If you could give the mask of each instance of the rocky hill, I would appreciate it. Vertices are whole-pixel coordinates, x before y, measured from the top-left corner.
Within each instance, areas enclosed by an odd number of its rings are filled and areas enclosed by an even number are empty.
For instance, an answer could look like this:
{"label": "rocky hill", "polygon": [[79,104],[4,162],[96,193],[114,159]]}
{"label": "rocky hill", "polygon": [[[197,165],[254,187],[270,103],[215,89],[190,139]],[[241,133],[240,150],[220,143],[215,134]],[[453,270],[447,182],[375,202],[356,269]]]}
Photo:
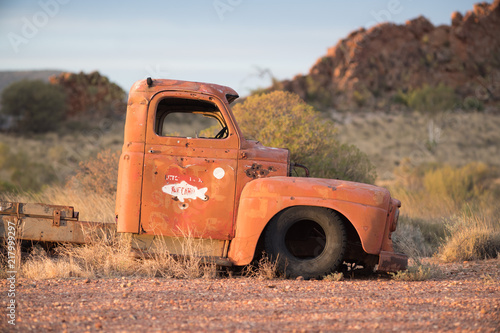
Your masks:
{"label": "rocky hill", "polygon": [[65,72],[58,75],[51,76],[49,80],[51,84],[59,86],[65,91],[67,98],[67,107],[65,113],[66,119],[74,119],[97,120],[109,117],[123,116],[126,108],[126,95],[123,89],[95,70],[94,72],[88,73],[75,73]]}
{"label": "rocky hill", "polygon": [[32,71],[0,71],[0,96],[5,88],[14,83],[23,80],[33,81],[34,80],[40,80],[60,87],[65,93],[67,97],[66,109],[64,113],[64,118],[68,120],[83,120],[90,121],[107,117],[123,116],[126,108],[126,94],[123,89],[98,72],[84,73],[73,73],[54,70],[34,70]]}
{"label": "rocky hill", "polygon": [[474,5],[473,9],[464,14],[455,11],[451,16],[451,25],[434,26],[429,20],[422,16],[400,25],[389,23],[380,24],[367,30],[362,28],[353,32],[341,40],[316,62],[307,75],[299,75],[291,80],[286,80],[274,85],[271,89],[283,89],[297,93],[305,100],[321,108],[350,109],[365,108],[386,110],[391,108],[401,96],[426,86],[431,87],[446,87],[454,93],[458,103],[465,101],[498,107],[500,99],[500,0],[495,0],[492,4],[482,3]]}

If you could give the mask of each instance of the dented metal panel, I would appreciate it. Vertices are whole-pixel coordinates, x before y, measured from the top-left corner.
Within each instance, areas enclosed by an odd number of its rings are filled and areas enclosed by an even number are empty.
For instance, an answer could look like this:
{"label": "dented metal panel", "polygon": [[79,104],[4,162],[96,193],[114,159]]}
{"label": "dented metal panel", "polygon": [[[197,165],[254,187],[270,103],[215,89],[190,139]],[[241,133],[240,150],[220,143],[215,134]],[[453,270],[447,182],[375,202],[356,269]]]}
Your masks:
{"label": "dented metal panel", "polygon": [[155,96],[148,108],[148,125],[146,131],[146,150],[144,154],[144,164],[140,219],[141,233],[177,237],[187,236],[220,240],[229,240],[233,234],[234,207],[236,176],[239,142],[236,130],[230,121],[226,121],[228,136],[224,139],[169,136],[159,136],[154,126],[159,103],[164,99],[183,99],[194,98],[216,107],[227,119],[225,104],[221,101],[202,94],[194,95],[175,91],[176,92],[163,92]]}

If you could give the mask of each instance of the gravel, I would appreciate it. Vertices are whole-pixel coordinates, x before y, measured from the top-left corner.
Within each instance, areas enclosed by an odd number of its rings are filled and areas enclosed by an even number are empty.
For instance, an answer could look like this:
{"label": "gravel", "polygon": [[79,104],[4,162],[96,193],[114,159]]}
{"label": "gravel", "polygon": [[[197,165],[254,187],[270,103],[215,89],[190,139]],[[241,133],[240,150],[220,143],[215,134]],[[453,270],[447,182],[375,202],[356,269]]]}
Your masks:
{"label": "gravel", "polygon": [[0,323],[0,331],[39,332],[87,332],[216,331],[287,331],[308,332],[357,330],[388,332],[437,331],[500,332],[500,259],[454,264],[440,264],[438,278],[419,282],[396,281],[380,274],[367,278],[349,278],[337,282],[310,280],[263,280],[241,277],[185,280],[157,278],[66,279],[38,280],[18,279],[15,292],[16,308],[15,327],[6,321],[8,280],[1,280],[3,314]]}

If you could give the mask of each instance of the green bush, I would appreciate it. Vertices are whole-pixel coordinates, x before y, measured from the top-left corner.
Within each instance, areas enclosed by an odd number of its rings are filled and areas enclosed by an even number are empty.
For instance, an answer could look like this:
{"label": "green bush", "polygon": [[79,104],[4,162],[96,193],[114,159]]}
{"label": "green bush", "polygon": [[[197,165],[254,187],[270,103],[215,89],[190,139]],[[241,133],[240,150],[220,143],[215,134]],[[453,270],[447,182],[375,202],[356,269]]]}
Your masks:
{"label": "green bush", "polygon": [[496,178],[499,175],[495,168],[488,167],[485,163],[471,163],[459,168],[454,168],[450,166],[445,166],[427,172],[423,179],[424,186],[427,192],[431,193],[437,197],[446,197],[458,203],[466,203],[473,199],[481,197],[491,185],[491,180]]}
{"label": "green bush", "polygon": [[413,109],[422,112],[428,112],[433,113],[441,111],[445,111],[453,109],[457,103],[457,98],[453,89],[443,84],[439,84],[438,86],[434,87],[425,84],[423,87],[408,92],[407,98],[408,106]]}
{"label": "green bush", "polygon": [[326,108],[332,106],[333,102],[332,97],[332,91],[330,91],[322,81],[316,80],[311,76],[306,76],[306,100],[310,103],[316,107],[321,109]]}
{"label": "green bush", "polygon": [[56,130],[63,119],[66,100],[64,92],[59,88],[50,84],[39,81],[32,81],[24,80],[12,84],[4,90],[1,97],[2,103],[1,113],[13,119],[13,125],[12,130],[19,133],[31,132],[38,133],[46,132]]}
{"label": "green bush", "polygon": [[341,179],[365,183],[374,183],[377,177],[376,171],[374,166],[371,162],[366,154],[361,151],[354,145],[338,143],[329,147],[325,151],[325,155],[314,159],[309,163],[314,171],[315,169],[315,177]]}
{"label": "green bush", "polygon": [[44,185],[56,182],[58,179],[54,169],[50,166],[34,161],[23,151],[16,153],[12,153],[7,145],[0,143],[0,177],[2,178],[0,181],[0,190],[9,192],[18,191],[32,191],[36,192],[42,189]]}
{"label": "green bush", "polygon": [[395,171],[398,180],[389,186],[391,193],[403,202],[404,213],[413,218],[438,219],[451,216],[463,210],[480,210],[488,214],[495,215],[500,213],[500,209],[496,203],[500,198],[500,187],[497,180],[500,176],[500,168],[478,162],[472,162],[461,167],[451,166],[433,163],[429,163],[413,166],[408,161],[404,161]]}
{"label": "green bush", "polygon": [[333,121],[325,117],[311,106],[307,104],[296,94],[280,91],[275,91],[270,93],[247,97],[245,102],[234,106],[233,111],[240,127],[245,136],[249,139],[256,139],[266,146],[288,148],[291,154],[291,161],[309,166],[312,176],[316,177],[333,178],[370,183],[374,182],[376,176],[374,167],[369,160],[367,156],[354,146],[342,144],[335,139],[335,130]]}
{"label": "green bush", "polygon": [[371,96],[371,94],[367,89],[364,89],[360,90],[356,90],[354,91],[352,96],[353,100],[356,104],[358,107],[362,107],[366,105]]}
{"label": "green bush", "polygon": [[412,167],[405,163],[400,166],[396,173],[401,178],[390,187],[391,193],[403,202],[398,228],[393,235],[394,246],[396,250],[406,253],[413,258],[429,256],[435,254],[442,260],[448,262],[481,259],[495,256],[500,250],[500,210],[498,206],[500,195],[498,180],[500,172],[496,167],[475,162],[461,167],[454,167],[436,164],[428,164]]}
{"label": "green bush", "polygon": [[463,102],[463,108],[468,111],[483,111],[484,109],[484,104],[478,99],[474,97],[470,96],[469,96],[465,98]]}
{"label": "green bush", "polygon": [[396,103],[397,104],[401,104],[407,106],[408,106],[408,94],[402,91],[403,90],[398,90],[394,96],[392,98],[392,102]]}

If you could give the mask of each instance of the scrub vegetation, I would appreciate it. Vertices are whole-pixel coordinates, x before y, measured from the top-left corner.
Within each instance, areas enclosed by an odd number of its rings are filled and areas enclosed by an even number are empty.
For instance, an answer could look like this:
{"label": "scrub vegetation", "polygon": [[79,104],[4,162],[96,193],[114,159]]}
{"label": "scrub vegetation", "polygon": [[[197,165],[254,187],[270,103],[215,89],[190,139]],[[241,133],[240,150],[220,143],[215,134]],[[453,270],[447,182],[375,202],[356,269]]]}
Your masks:
{"label": "scrub vegetation", "polygon": [[246,138],[258,140],[265,146],[284,148],[289,148],[291,155],[291,161],[308,166],[313,177],[339,179],[368,183],[373,183],[376,178],[375,166],[371,163],[368,157],[355,146],[347,143],[343,143],[337,138],[335,125],[333,121],[306,103],[296,94],[280,91],[251,96],[242,103],[233,106],[233,112]]}
{"label": "scrub vegetation", "polygon": [[[497,204],[500,198],[500,169],[490,164],[473,162],[462,165],[424,162],[417,164],[410,159],[403,159],[392,173],[392,180],[380,183],[391,191],[392,196],[401,200],[403,204],[398,228],[393,237],[397,250],[411,255],[410,270],[393,275],[397,280],[423,280],[438,277],[439,269],[421,259],[430,257],[443,262],[458,262],[498,257],[500,250],[500,209]],[[123,122],[101,129],[96,137],[83,133],[73,135],[49,133],[22,137],[2,134],[0,148],[0,200],[73,205],[79,212],[81,220],[113,222],[119,148],[121,144]],[[346,138],[338,135],[338,125],[293,94],[282,92],[274,92],[250,97],[232,108],[243,132],[247,137],[261,141],[264,145],[290,148],[292,160],[310,167],[312,176],[370,182],[375,182],[374,166],[366,154],[355,146],[340,142]],[[130,239],[117,234],[94,237],[92,242],[83,246],[58,245],[48,253],[37,246],[28,254],[24,253],[21,274],[25,277],[35,279],[74,277],[90,278],[128,276],[191,278],[211,278],[220,273],[214,263],[205,263],[196,258],[196,248],[187,240],[186,246],[193,255],[180,260],[161,250],[147,255],[139,253],[131,254]],[[241,274],[267,280],[278,278],[275,266],[264,258]],[[329,281],[338,281],[347,278],[340,274],[332,274],[324,278]],[[382,132],[380,123],[375,122],[371,132],[374,137]]]}
{"label": "scrub vegetation", "polygon": [[414,167],[403,164],[395,171],[401,177],[389,187],[393,195],[404,203],[398,229],[393,238],[397,248],[415,258],[434,256],[442,262],[456,262],[492,258],[497,257],[500,252],[500,209],[497,204],[500,197],[499,169],[482,163],[470,163],[461,167],[452,167],[448,165],[431,164]]}

